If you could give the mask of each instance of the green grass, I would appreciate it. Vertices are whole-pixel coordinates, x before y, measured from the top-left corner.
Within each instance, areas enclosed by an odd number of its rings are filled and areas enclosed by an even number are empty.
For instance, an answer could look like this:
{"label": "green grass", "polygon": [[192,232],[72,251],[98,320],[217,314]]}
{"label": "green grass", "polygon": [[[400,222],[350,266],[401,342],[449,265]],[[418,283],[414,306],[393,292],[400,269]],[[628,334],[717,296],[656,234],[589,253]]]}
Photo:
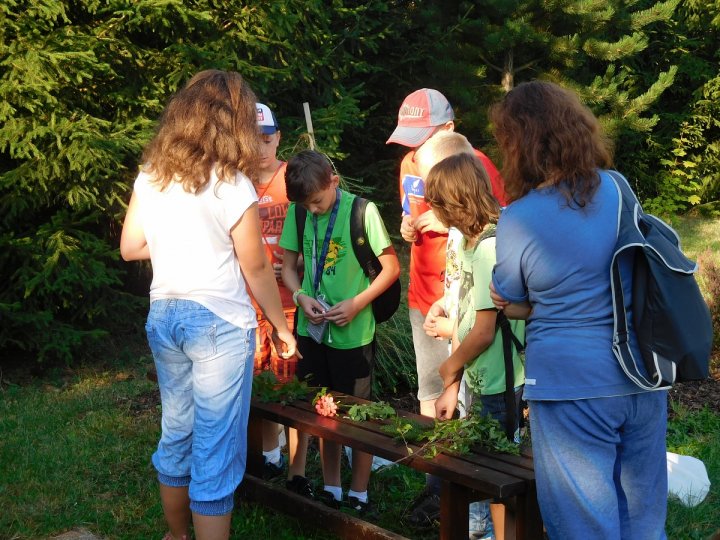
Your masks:
{"label": "green grass", "polygon": [[695,259],[704,251],[709,250],[714,256],[716,261],[720,261],[720,218],[706,218],[694,216],[683,216],[672,219],[672,224],[681,239],[681,245],[685,253],[690,257]]}

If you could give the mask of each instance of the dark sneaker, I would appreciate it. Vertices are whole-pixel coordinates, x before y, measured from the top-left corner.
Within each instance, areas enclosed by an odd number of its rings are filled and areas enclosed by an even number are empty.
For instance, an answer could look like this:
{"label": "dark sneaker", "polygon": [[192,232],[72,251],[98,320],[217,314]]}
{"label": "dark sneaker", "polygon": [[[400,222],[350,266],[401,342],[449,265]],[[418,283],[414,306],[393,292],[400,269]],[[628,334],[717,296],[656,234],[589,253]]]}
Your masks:
{"label": "dark sneaker", "polygon": [[345,506],[359,516],[368,519],[377,519],[379,516],[375,507],[368,501],[364,502],[353,496],[348,496]]}
{"label": "dark sneaker", "polygon": [[439,494],[430,491],[426,488],[414,501],[411,507],[409,515],[406,520],[410,525],[420,528],[425,528],[433,526],[440,519],[440,498]]}
{"label": "dark sneaker", "polygon": [[342,501],[337,500],[331,492],[323,490],[317,495],[317,500],[321,502],[327,506],[331,508],[338,509],[341,507]]}
{"label": "dark sneaker", "polygon": [[266,480],[271,480],[283,474],[284,469],[285,459],[283,455],[281,455],[281,458],[278,464],[274,464],[266,460],[263,467],[263,478]]}
{"label": "dark sneaker", "polygon": [[314,492],[311,484],[309,480],[302,476],[296,475],[290,480],[286,481],[286,488],[291,491],[305,497],[310,498],[314,498]]}

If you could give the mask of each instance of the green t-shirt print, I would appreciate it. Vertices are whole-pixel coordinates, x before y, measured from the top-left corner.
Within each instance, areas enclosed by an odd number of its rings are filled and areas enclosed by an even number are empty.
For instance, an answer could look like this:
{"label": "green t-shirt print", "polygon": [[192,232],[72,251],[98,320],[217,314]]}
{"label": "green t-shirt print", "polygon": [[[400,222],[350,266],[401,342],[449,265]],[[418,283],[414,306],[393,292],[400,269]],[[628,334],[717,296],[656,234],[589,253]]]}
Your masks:
{"label": "green t-shirt print", "polygon": [[[352,248],[350,230],[350,216],[354,195],[341,190],[341,198],[335,223],[332,232],[318,292],[324,295],[327,302],[332,305],[355,296],[367,288],[370,283],[361,268]],[[323,342],[327,346],[338,349],[348,349],[370,344],[374,338],[375,323],[372,311],[372,305],[368,305],[355,317],[351,323],[343,327],[330,324]],[[365,221],[367,237],[373,252],[378,255],[392,243],[375,204],[370,202],[366,208]],[[312,250],[314,231],[311,213],[307,213],[303,239],[304,272],[302,288],[312,294],[313,285]],[[290,204],[280,240],[280,247],[299,253],[295,212],[295,203]],[[318,239],[315,244],[318,259],[330,216],[329,210],[326,214],[317,216]],[[302,310],[298,310],[298,319],[297,330],[299,335],[307,336],[307,319]]]}
{"label": "green t-shirt print", "polygon": [[[492,271],[496,261],[495,252],[495,237],[490,237],[478,243],[474,248],[466,249],[466,239],[461,240],[458,256],[461,268],[461,281],[459,295],[458,339],[462,341],[467,336],[475,322],[476,311],[495,308],[490,297],[489,285]],[[505,377],[504,356],[501,335],[498,331],[492,344],[471,363],[466,369],[468,384],[476,394],[487,395],[499,394],[505,391]],[[524,384],[524,368],[520,356],[513,346],[513,359],[516,387]],[[514,334],[522,342],[524,338],[525,322],[512,320],[510,324]]]}

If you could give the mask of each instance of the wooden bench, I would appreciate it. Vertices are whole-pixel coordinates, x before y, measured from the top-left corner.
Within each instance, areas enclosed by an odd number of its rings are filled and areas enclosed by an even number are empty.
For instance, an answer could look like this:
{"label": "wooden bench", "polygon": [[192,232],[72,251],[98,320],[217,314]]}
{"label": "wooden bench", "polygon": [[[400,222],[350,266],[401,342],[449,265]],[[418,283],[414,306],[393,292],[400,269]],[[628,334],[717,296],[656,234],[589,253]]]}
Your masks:
{"label": "wooden bench", "polygon": [[[491,498],[501,501],[506,507],[505,528],[507,540],[542,540],[543,528],[537,500],[532,459],[529,455],[516,456],[478,451],[462,456],[440,454],[432,459],[408,454],[406,447],[381,430],[381,423],[373,421],[356,422],[340,417],[329,418],[318,415],[311,404],[305,401],[296,401],[286,405],[275,403],[264,403],[254,399],[251,404],[249,432],[247,473],[242,489],[248,497],[305,520],[309,519],[344,538],[404,538],[396,534],[330,509],[318,503],[261,480],[263,467],[262,444],[262,419],[269,420],[394,461],[404,458],[400,463],[422,472],[438,476],[442,481],[441,496],[440,537],[444,540],[468,539],[468,505],[470,501]],[[407,412],[397,411],[399,415],[425,424],[432,423],[430,419]],[[344,403],[368,403],[362,400],[348,396],[336,396]],[[419,447],[410,445],[414,452],[418,453]]]}

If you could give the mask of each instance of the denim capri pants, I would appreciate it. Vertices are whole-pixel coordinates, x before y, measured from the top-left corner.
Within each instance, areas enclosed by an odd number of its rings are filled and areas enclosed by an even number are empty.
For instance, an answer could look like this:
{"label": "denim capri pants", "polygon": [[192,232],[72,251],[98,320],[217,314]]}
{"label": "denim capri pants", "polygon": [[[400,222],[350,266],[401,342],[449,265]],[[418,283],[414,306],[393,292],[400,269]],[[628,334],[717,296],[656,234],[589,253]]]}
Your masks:
{"label": "denim capri pants", "polygon": [[247,454],[247,432],[255,340],[255,330],[239,328],[219,317],[197,302],[179,299],[161,299],[151,302],[146,328],[149,343],[156,365],[162,405],[162,433],[158,447],[152,458],[160,483],[172,487],[189,487],[190,509],[200,515],[225,515],[233,509],[233,493],[244,476]]}

